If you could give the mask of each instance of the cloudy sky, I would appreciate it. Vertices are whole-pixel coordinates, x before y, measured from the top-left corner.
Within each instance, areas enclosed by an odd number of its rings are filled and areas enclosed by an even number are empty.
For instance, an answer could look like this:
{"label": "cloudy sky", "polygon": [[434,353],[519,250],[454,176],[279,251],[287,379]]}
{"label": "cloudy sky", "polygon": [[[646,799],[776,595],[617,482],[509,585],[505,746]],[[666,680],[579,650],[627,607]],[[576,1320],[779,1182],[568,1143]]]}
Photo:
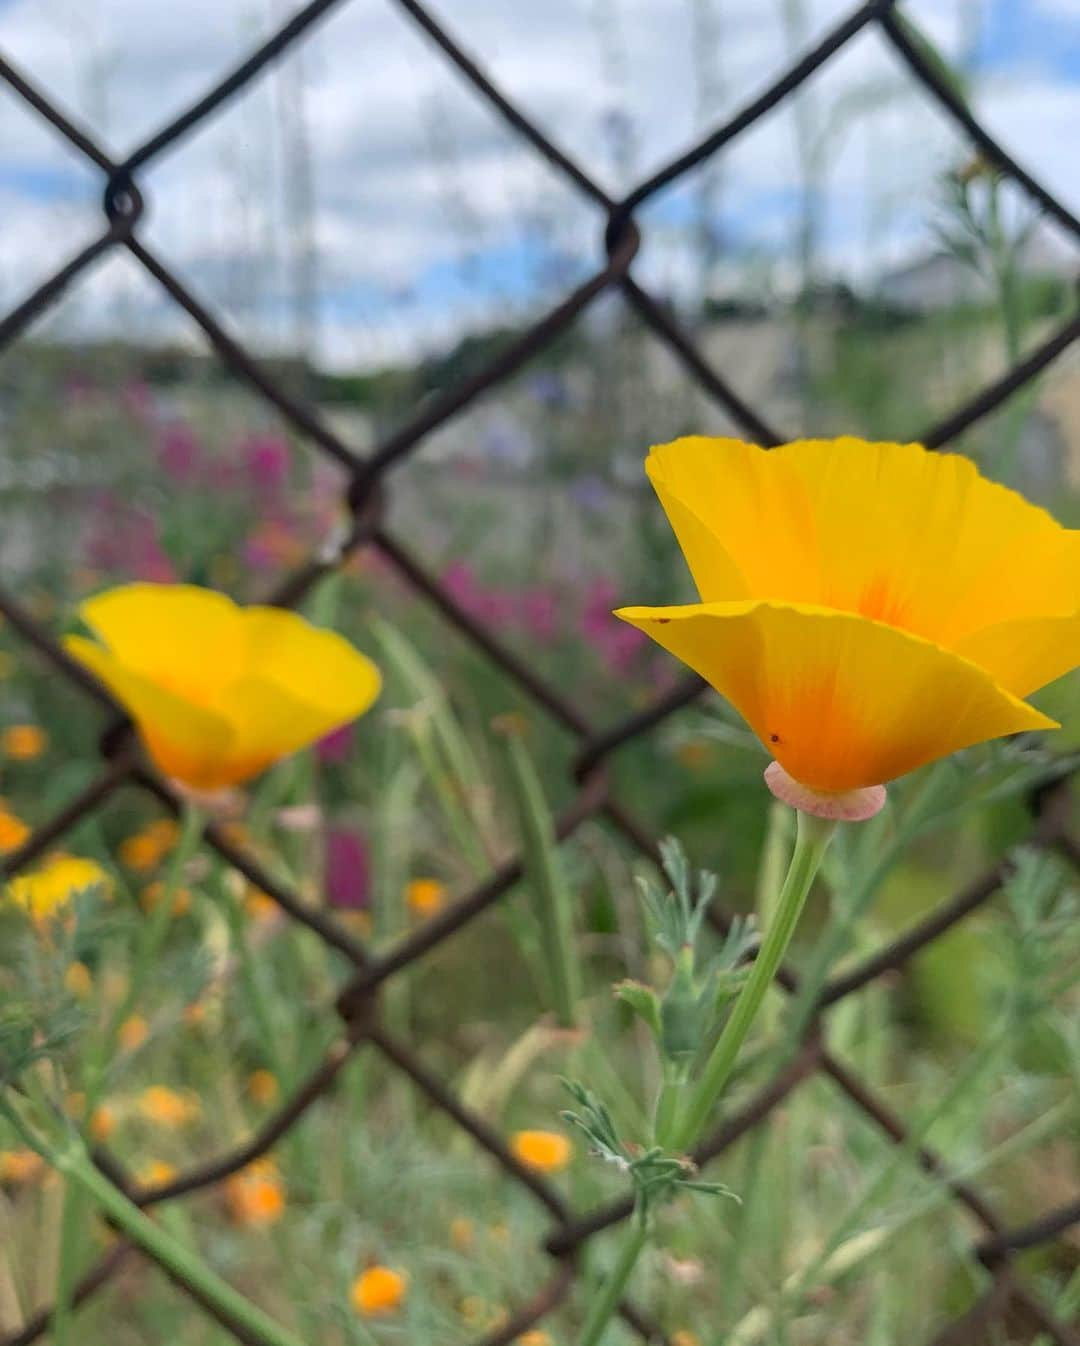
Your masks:
{"label": "cloudy sky", "polygon": [[[323,362],[342,368],[376,364],[446,345],[462,332],[536,311],[597,263],[603,219],[503,127],[392,0],[345,0],[302,45],[196,133],[154,162],[139,179],[149,203],[144,235],[204,301],[223,312],[244,338],[278,349],[310,341]],[[788,107],[744,135],[710,170],[666,192],[643,213],[646,238],[638,273],[665,292],[687,299],[703,284],[700,238],[708,232],[719,258],[710,284],[782,284],[791,273],[801,184],[810,178],[819,210],[821,265],[860,284],[932,247],[942,216],[940,174],[968,159],[968,146],[918,92],[882,39],[866,31],[808,85],[800,113]],[[431,9],[524,108],[613,192],[627,189],[751,97],[854,5],[851,0],[435,0]],[[195,98],[297,7],[282,0],[0,0],[0,46],[7,57],[121,157]],[[989,127],[1046,184],[1080,211],[1074,149],[1080,121],[1080,0],[907,0],[905,12],[972,77],[976,107]],[[101,177],[0,85],[0,304],[7,308],[100,229]],[[119,253],[100,265],[41,330],[185,337],[189,330],[133,261]]]}

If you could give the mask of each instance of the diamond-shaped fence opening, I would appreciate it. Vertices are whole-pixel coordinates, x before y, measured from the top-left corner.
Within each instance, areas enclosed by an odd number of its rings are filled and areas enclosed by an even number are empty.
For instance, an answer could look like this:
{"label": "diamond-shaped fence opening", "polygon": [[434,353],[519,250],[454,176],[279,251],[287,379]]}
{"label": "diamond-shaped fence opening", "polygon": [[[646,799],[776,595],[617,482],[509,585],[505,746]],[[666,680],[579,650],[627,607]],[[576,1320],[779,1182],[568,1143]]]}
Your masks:
{"label": "diamond-shaped fence opening", "polygon": [[[11,93],[101,175],[104,217],[100,231],[0,322],[0,348],[9,345],[89,276],[102,259],[121,252],[200,330],[230,374],[270,405],[304,443],[348,474],[342,503],[348,522],[267,597],[280,605],[296,604],[322,578],[362,548],[374,548],[399,578],[576,742],[575,793],[556,821],[561,840],[592,819],[605,823],[655,862],[656,841],[612,790],[604,767],[622,746],[650,732],[697,698],[705,684],[691,677],[617,723],[596,724],[522,656],[461,606],[387,522],[386,502],[395,466],[484,395],[498,389],[571,328],[600,295],[616,292],[712,402],[743,432],[764,444],[777,443],[786,428],[745,400],[654,293],[633,274],[640,238],[637,211],[665,188],[713,161],[865,31],[875,31],[991,168],[1003,174],[1067,235],[1080,242],[1080,222],[991,137],[906,25],[893,0],[870,0],[854,9],[761,93],[619,200],[533,122],[418,0],[392,0],[478,98],[606,221],[605,252],[549,312],[501,348],[485,367],[429,400],[364,454],[237,340],[142,235],[144,170],[297,47],[316,24],[350,0],[312,0],[222,79],[122,160],[115,159],[12,63],[0,56],[0,76]],[[379,1014],[379,987],[500,902],[522,875],[522,859],[511,857],[454,904],[374,957],[350,929],[282,883],[215,824],[204,839],[226,862],[343,956],[351,971],[335,997],[341,1032],[302,1083],[243,1144],[159,1185],[139,1185],[103,1151],[97,1160],[145,1207],[215,1186],[278,1142],[330,1088],[358,1051],[374,1051],[434,1108],[462,1130],[550,1217],[550,1278],[477,1342],[485,1346],[509,1343],[564,1302],[577,1276],[577,1252],[590,1237],[628,1217],[631,1203],[622,1198],[588,1212],[574,1211],[547,1181],[521,1164],[486,1120],[461,1102],[417,1052],[386,1027]],[[1075,1201],[1011,1228],[976,1187],[956,1177],[933,1150],[910,1142],[904,1121],[827,1047],[827,1008],[897,968],[993,898],[1008,875],[1004,862],[986,872],[895,940],[828,983],[818,998],[801,1051],[701,1144],[697,1157],[705,1164],[765,1120],[810,1077],[822,1078],[884,1138],[900,1147],[971,1216],[980,1233],[972,1251],[990,1275],[983,1299],[935,1339],[942,1345],[982,1341],[1005,1321],[1064,1346],[1076,1346],[1079,1336],[1038,1299],[1016,1269],[1016,1255],[1059,1237],[1080,1219]],[[100,719],[102,762],[98,774],[78,788],[2,867],[7,876],[25,867],[123,789],[145,792],[160,810],[180,811],[175,793],[133,755],[127,721],[18,600],[0,590],[0,615]],[[932,449],[947,444],[1009,401],[1080,336],[1080,319],[1074,317],[1046,335],[1022,359],[965,403],[926,428],[921,439]],[[1035,794],[1033,842],[1077,862],[1080,849],[1065,832],[1054,792],[1068,786],[1064,773]],[[87,1274],[74,1295],[79,1305],[105,1285],[132,1252],[118,1241]],[[657,1325],[630,1301],[623,1302],[622,1319],[644,1342],[666,1340]],[[49,1329],[47,1309],[2,1344],[31,1343]],[[224,1316],[220,1322],[240,1341],[259,1343],[250,1330]],[[781,968],[780,985],[796,992],[797,976]],[[195,1287],[180,1285],[201,1304]]]}

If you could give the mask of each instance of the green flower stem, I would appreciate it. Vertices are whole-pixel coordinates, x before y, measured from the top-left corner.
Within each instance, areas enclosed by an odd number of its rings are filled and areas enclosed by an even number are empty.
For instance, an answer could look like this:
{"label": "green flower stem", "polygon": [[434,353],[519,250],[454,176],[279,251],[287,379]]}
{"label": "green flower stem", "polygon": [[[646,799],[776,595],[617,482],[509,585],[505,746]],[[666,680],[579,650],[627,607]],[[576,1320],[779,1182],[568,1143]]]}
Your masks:
{"label": "green flower stem", "polygon": [[632,1217],[631,1225],[620,1250],[616,1264],[597,1297],[591,1304],[579,1341],[579,1346],[597,1346],[621,1299],[627,1283],[648,1236],[648,1223],[645,1209],[640,1199]]}
{"label": "green flower stem", "polygon": [[254,1337],[267,1346],[303,1346],[300,1340],[227,1284],[194,1253],[137,1207],[97,1169],[80,1142],[47,1156],[71,1183],[80,1187],[126,1237],[156,1261],[179,1282],[193,1290],[200,1299],[220,1314],[223,1320],[244,1328],[248,1338]]}
{"label": "green flower stem", "polygon": [[671,1148],[671,1139],[677,1124],[686,1085],[686,1072],[681,1066],[675,1067],[665,1062],[663,1081],[658,1096],[654,1116],[654,1138],[657,1145],[665,1149]]}
{"label": "green flower stem", "polygon": [[55,1297],[51,1329],[52,1346],[68,1346],[72,1319],[73,1297],[84,1203],[83,1193],[75,1184],[65,1182],[62,1200]]}
{"label": "green flower stem", "polygon": [[750,1030],[793,934],[811,886],[835,829],[836,823],[799,812],[797,837],[790,864],[776,905],[774,919],[764,938],[744,986],[690,1096],[688,1105],[672,1137],[674,1149],[689,1149],[701,1133],[732,1072],[740,1049]]}
{"label": "green flower stem", "polygon": [[98,1049],[87,1068],[85,1087],[85,1115],[89,1118],[100,1096],[108,1067],[114,1055],[121,1027],[133,1010],[153,970],[165,939],[185,868],[197,849],[202,837],[206,820],[202,809],[189,802],[183,808],[180,834],[170,856],[161,897],[141,926],[125,994],[108,1024]]}

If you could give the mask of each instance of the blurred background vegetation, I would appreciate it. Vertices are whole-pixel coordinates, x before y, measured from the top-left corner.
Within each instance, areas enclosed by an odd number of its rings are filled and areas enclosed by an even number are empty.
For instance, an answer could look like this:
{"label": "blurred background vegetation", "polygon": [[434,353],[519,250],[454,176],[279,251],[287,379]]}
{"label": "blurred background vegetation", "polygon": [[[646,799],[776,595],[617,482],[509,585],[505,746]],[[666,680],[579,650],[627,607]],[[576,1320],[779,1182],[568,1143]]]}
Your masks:
{"label": "blurred background vegetation", "polygon": [[[148,179],[152,236],[200,297],[261,355],[275,382],[307,401],[361,452],[482,367],[589,269],[601,223],[476,112],[405,28],[326,26]],[[924,122],[924,99],[867,37],[787,103],[781,115],[642,212],[642,273],[715,367],[780,433],[914,438],[1034,347],[1074,311],[1077,247],[941,124]],[[0,559],[4,583],[55,634],[70,628],[80,598],[123,580],[194,581],[254,601],[345,527],[342,473],[226,372],[127,259],[115,256],[0,360]],[[646,704],[679,676],[671,661],[609,615],[612,605],[689,598],[689,577],[641,470],[647,445],[684,434],[740,431],[613,297],[506,384],[430,437],[393,476],[388,523],[459,602],[602,726]],[[268,865],[385,949],[482,878],[520,843],[505,752],[492,722],[512,712],[554,811],[570,799],[574,743],[409,589],[376,550],[363,550],[305,606],[380,661],[388,687],[374,714],[260,782],[238,827]],[[470,1342],[548,1275],[540,1212],[391,1070],[364,1053],[273,1158],[282,1204],[265,1221],[214,1194],[177,1204],[167,1217],[234,1281],[314,1343]],[[981,1290],[968,1222],[823,1081],[810,1082],[718,1165],[744,1205],[673,1206],[635,1290],[679,1346],[925,1342]],[[1076,1194],[1077,965],[1070,875],[1055,861],[1023,852],[1010,892],[828,1019],[833,1043],[961,1171],[983,1180],[1009,1219],[1023,1220]],[[338,958],[201,855],[161,971],[110,1074],[108,1141],[133,1172],[184,1165],[237,1141],[305,1074],[333,1038]],[[643,865],[602,823],[588,823],[561,852],[585,983],[580,1042],[553,1030],[536,973],[529,885],[386,987],[385,1013],[433,1068],[501,1130],[558,1127],[560,1072],[588,1073],[631,1133],[640,1123],[651,1057],[608,987],[651,968],[632,881]],[[750,96],[835,20],[841,7],[782,0],[755,29],[744,6],[702,0],[666,5],[562,2],[541,35],[526,96],[618,190]],[[824,930],[848,961],[904,928],[1030,834],[1029,793],[1078,746],[1075,680],[1039,699],[1069,726],[1051,742],[988,745],[898,786],[890,814],[836,854],[795,950],[804,965]],[[82,1045],[123,993],[129,945],[170,848],[143,799],[123,793],[64,842],[107,866],[114,886],[53,946],[8,911],[0,951],[4,992],[62,1028],[59,1066],[75,1095]],[[620,751],[610,766],[622,798],[718,874],[726,908],[761,911],[757,877],[769,822],[759,746],[723,705],[709,697]],[[94,776],[103,717],[0,627],[0,847],[8,851]],[[160,120],[137,54],[125,54],[123,4],[49,9],[52,39],[23,0],[8,1],[0,34],[110,141],[122,146]],[[0,288],[12,303],[96,227],[96,184],[3,92],[0,187],[14,224],[0,235]],[[952,446],[1075,526],[1080,475],[1080,365],[1072,352]],[[12,1330],[53,1293],[59,1222],[58,1189],[0,1138],[0,1326]],[[217,1343],[225,1339],[161,1278],[134,1259],[79,1320],[87,1343]],[[198,7],[168,72],[169,18],[148,26],[162,88],[180,105],[285,12],[274,5]],[[1001,14],[993,3],[957,5],[944,46],[957,86],[974,105],[1001,90]],[[528,61],[507,6],[445,6],[508,85]],[[1072,1235],[1021,1263],[1064,1318],[1080,1305],[1080,1245]],[[408,1271],[409,1291],[398,1313],[372,1321],[351,1307],[348,1286],[369,1261]],[[619,1188],[580,1151],[555,1179],[581,1209]],[[577,1300],[546,1325],[552,1343],[573,1341]],[[765,1044],[737,1088],[763,1081],[781,1048]],[[660,32],[681,55],[643,77]],[[862,885],[876,900],[848,923],[843,896]],[[402,82],[412,90],[396,140],[386,129]],[[1034,1340],[1022,1321],[992,1329],[994,1344]],[[154,1085],[189,1101],[186,1111],[146,1103]],[[80,1266],[109,1238],[87,1220]],[[678,85],[667,130],[657,84]],[[611,1248],[599,1239],[586,1274],[602,1272]],[[748,172],[778,155],[778,182]],[[377,209],[349,214],[369,183]]]}

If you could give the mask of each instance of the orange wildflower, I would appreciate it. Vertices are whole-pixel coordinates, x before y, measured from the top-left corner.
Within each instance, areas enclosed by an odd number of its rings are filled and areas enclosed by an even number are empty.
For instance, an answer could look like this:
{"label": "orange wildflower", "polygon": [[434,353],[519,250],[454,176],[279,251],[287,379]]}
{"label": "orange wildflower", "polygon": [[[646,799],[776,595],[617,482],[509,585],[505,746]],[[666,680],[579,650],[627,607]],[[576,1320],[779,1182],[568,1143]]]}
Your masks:
{"label": "orange wildflower", "polygon": [[354,1281],[351,1290],[351,1298],[354,1309],[361,1317],[374,1317],[392,1314],[398,1310],[406,1294],[407,1282],[403,1273],[382,1265],[374,1265],[365,1269]]}
{"label": "orange wildflower", "polygon": [[972,462],[955,454],[931,454],[917,444],[870,443],[852,438],[791,443],[769,451],[733,440],[691,437],[652,449],[645,465],[698,586],[701,602],[669,608],[623,608],[618,613],[700,674],[737,708],[776,760],[766,777],[774,794],[824,816],[868,816],[884,802],[884,783],[968,745],[1022,731],[1058,727],[1023,699],[1080,662],[1080,531],[1063,529],[1048,513],[980,475]]}
{"label": "orange wildflower", "polygon": [[411,880],[406,886],[406,903],[417,916],[429,917],[438,912],[446,901],[446,887],[438,878],[428,877],[418,877]]}
{"label": "orange wildflower", "polygon": [[19,848],[29,836],[31,829],[20,818],[0,805],[0,854],[8,854]]}
{"label": "orange wildflower", "polygon": [[279,1087],[277,1079],[273,1073],[266,1069],[256,1069],[249,1077],[247,1083],[248,1092],[254,1102],[260,1105],[269,1105],[275,1101],[279,1093]]}
{"label": "orange wildflower", "polygon": [[0,736],[0,751],[10,759],[18,761],[28,761],[36,759],[45,751],[48,741],[45,731],[39,726],[32,724],[18,724],[7,727]]}
{"label": "orange wildflower", "polygon": [[[179,885],[174,891],[172,897],[172,916],[179,917],[189,913],[192,905],[192,895],[190,889]],[[161,880],[155,880],[142,891],[143,902],[148,910],[153,910],[161,900],[165,893],[165,883]]]}
{"label": "orange wildflower", "polygon": [[149,1030],[146,1020],[138,1014],[132,1014],[121,1024],[118,1034],[118,1041],[120,1046],[127,1051],[135,1051],[145,1042],[149,1034]]}
{"label": "orange wildflower", "polygon": [[125,866],[138,872],[148,871],[156,867],[162,858],[163,851],[158,839],[147,831],[143,831],[126,838],[119,847],[120,859]]}
{"label": "orange wildflower", "polygon": [[104,1143],[108,1141],[114,1133],[117,1125],[117,1118],[114,1110],[109,1104],[102,1104],[95,1108],[89,1119],[88,1128],[90,1136],[95,1142]]}
{"label": "orange wildflower", "polygon": [[65,642],[70,653],[94,673],[131,715],[152,759],[163,773],[197,792],[218,791],[246,781],[366,711],[379,693],[380,677],[375,665],[338,634],[316,628],[294,612],[268,607],[241,608],[223,594],[194,586],[137,583],[107,591],[81,604],[80,614],[98,641],[72,635]]}
{"label": "orange wildflower", "polygon": [[244,903],[245,911],[250,918],[257,923],[263,923],[276,919],[282,914],[281,909],[273,898],[253,885],[248,884],[245,890]]}
{"label": "orange wildflower", "polygon": [[174,1165],[165,1161],[155,1159],[150,1161],[139,1170],[137,1177],[140,1184],[144,1186],[160,1186],[172,1182],[178,1175],[178,1171]]}
{"label": "orange wildflower", "polygon": [[143,1118],[155,1124],[171,1128],[181,1127],[197,1120],[201,1112],[201,1107],[197,1096],[186,1091],[180,1092],[163,1085],[154,1085],[146,1088],[139,1097],[138,1108]]}
{"label": "orange wildflower", "polygon": [[285,1193],[284,1182],[273,1160],[262,1157],[227,1179],[224,1185],[225,1200],[230,1215],[236,1224],[261,1227],[275,1223],[283,1214],[285,1207]]}
{"label": "orange wildflower", "polygon": [[0,1151],[0,1185],[15,1187],[25,1186],[35,1181],[43,1174],[45,1165],[41,1156],[35,1151],[25,1148],[11,1151]]}
{"label": "orange wildflower", "polygon": [[573,1147],[569,1139],[561,1133],[541,1130],[522,1130],[514,1133],[511,1140],[511,1151],[520,1162],[539,1172],[550,1173],[561,1171],[567,1167],[573,1157]]}

